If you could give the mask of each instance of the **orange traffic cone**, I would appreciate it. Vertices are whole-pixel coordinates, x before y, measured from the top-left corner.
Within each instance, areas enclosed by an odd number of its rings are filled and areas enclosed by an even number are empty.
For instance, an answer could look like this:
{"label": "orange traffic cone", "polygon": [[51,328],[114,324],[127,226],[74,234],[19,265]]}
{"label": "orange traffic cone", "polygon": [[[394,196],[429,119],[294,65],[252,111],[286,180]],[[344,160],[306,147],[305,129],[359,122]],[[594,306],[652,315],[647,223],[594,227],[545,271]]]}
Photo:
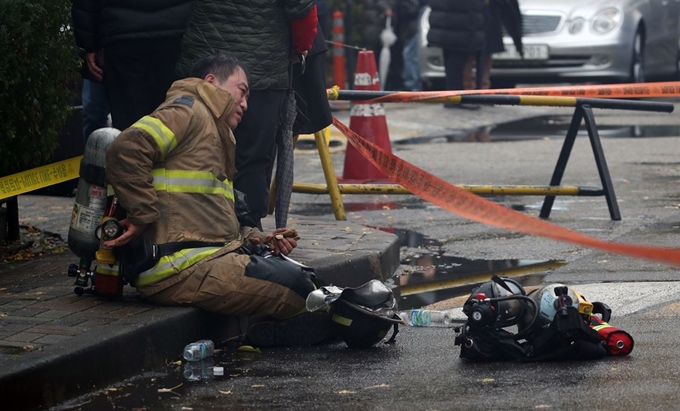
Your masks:
{"label": "orange traffic cone", "polygon": [[[353,102],[350,113],[350,129],[380,147],[391,153],[391,147],[384,109],[382,104],[368,104],[364,102]],[[393,183],[387,176],[375,167],[350,144],[347,144],[343,175],[339,182],[361,183],[374,182]],[[381,89],[373,51],[359,51],[355,74],[354,89],[378,91]]]}

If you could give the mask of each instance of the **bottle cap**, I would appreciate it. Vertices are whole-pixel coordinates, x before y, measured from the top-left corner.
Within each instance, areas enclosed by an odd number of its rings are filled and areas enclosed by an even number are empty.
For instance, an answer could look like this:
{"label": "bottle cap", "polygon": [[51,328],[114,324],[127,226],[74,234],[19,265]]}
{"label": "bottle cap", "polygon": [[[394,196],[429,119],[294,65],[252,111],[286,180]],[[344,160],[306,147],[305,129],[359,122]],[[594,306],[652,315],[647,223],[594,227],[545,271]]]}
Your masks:
{"label": "bottle cap", "polygon": [[224,374],[224,369],[225,368],[216,366],[214,367],[213,368],[213,375],[216,376],[223,376]]}

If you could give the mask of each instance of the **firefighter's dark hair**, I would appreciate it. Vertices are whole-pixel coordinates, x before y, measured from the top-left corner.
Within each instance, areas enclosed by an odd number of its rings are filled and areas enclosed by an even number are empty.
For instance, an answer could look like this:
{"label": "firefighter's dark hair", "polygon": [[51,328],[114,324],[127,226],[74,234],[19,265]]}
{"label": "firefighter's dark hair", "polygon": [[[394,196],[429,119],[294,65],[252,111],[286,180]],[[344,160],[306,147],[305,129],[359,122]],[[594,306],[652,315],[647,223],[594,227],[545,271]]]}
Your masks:
{"label": "firefighter's dark hair", "polygon": [[247,71],[243,64],[236,58],[223,53],[219,53],[205,56],[200,59],[193,65],[189,76],[204,79],[209,74],[213,74],[221,81],[225,81],[240,68],[247,74]]}

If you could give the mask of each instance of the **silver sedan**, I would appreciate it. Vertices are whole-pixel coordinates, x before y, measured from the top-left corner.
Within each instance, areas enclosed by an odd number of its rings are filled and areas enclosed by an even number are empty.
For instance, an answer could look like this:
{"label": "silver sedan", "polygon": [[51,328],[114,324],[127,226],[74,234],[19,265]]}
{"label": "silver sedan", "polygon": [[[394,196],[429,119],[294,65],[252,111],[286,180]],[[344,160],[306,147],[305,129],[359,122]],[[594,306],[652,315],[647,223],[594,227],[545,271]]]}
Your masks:
{"label": "silver sedan", "polygon": [[[516,83],[549,82],[642,82],[650,78],[677,76],[680,72],[680,0],[519,0],[524,22],[524,59],[521,59],[510,38],[506,36],[504,40],[506,51],[495,55],[492,72],[493,88],[512,86]],[[425,10],[421,20],[420,65],[421,79],[430,84],[445,77],[441,49],[427,46],[427,38],[429,10]]]}

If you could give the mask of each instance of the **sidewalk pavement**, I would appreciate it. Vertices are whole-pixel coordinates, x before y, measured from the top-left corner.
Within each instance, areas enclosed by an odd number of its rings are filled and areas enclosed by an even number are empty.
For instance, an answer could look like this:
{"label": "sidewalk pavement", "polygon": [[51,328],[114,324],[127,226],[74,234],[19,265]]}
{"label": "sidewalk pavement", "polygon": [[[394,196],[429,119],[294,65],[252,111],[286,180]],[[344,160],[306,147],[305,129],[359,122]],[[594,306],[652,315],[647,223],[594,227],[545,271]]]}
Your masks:
{"label": "sidewalk pavement", "polygon": [[[45,408],[107,384],[157,367],[180,356],[185,344],[200,339],[225,340],[243,332],[245,322],[188,307],[159,307],[143,301],[132,287],[126,286],[123,299],[113,300],[87,295],[78,297],[74,292],[74,279],[66,276],[68,265],[79,260],[69,250],[60,254],[46,256],[23,262],[0,263],[0,402],[4,409],[22,409]],[[338,286],[357,286],[373,278],[387,280],[399,266],[399,248],[396,236],[348,222],[315,219],[292,216],[288,225],[298,230],[301,240],[291,257],[314,268],[320,277]],[[73,199],[26,195],[19,198],[22,224],[28,223],[66,238]],[[273,218],[268,217],[263,224],[273,226]]]}

